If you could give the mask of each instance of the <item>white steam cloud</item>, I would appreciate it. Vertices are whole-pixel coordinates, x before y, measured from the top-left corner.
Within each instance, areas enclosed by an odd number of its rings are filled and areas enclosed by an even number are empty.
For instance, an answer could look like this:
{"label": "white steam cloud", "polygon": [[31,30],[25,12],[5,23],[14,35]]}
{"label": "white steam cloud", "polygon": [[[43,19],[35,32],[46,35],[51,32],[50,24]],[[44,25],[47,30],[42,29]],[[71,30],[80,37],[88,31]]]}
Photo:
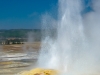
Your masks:
{"label": "white steam cloud", "polygon": [[[49,35],[51,31],[47,30],[47,31],[48,32],[44,33],[44,37],[45,37],[42,41],[42,48],[40,53],[39,62],[40,66],[48,68],[49,65],[49,68],[54,68],[55,70],[55,67],[59,68],[58,66],[60,65],[64,67],[63,68],[65,67],[65,71],[67,66],[68,69],[67,70],[70,70],[68,75],[87,75],[92,74],[96,75],[97,74],[99,75],[100,73],[100,0],[92,0],[92,3],[91,8],[94,10],[87,13],[85,13],[83,17],[82,17],[80,13],[82,8],[80,0],[59,0],[60,4],[61,4],[59,10],[59,17],[61,21],[57,21],[47,14],[43,16],[43,28],[56,28],[56,26],[58,31],[57,33],[57,37],[56,39],[52,39],[52,37],[48,37],[51,35]],[[46,64],[43,65],[44,61],[46,61]],[[68,64],[66,63],[70,61],[71,63]],[[66,57],[69,55],[69,58]],[[82,45],[86,44],[85,45],[85,46]],[[71,47],[70,48],[70,49],[67,48]],[[61,70],[62,68],[60,66]],[[59,26],[58,24],[59,22]],[[85,44],[82,44],[83,43]],[[70,47],[67,47],[68,46]],[[79,72],[81,73],[78,73]]]}
{"label": "white steam cloud", "polygon": [[86,14],[85,15],[83,19],[85,33],[87,37],[89,46],[89,52],[88,55],[90,56],[88,56],[90,60],[91,67],[90,71],[92,72],[90,73],[94,72],[99,73],[100,71],[100,0],[92,0],[92,1],[91,5],[90,5],[93,10],[94,11],[89,12]]}

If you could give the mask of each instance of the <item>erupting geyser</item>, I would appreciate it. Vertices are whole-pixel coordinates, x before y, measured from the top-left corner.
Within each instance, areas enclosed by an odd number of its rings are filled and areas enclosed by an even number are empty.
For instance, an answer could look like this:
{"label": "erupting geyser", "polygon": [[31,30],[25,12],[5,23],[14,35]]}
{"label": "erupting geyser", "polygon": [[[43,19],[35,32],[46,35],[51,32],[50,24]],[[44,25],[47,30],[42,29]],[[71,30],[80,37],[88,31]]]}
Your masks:
{"label": "erupting geyser", "polygon": [[[81,13],[83,9],[82,0],[59,0],[59,4],[58,2],[59,7],[59,11],[57,25],[56,24],[57,31],[57,35],[55,38],[51,36],[49,36],[49,34],[50,31],[48,30],[49,32],[46,32],[48,34],[44,34],[45,36],[42,41],[42,45],[40,55],[37,63],[37,67],[43,68],[46,69],[53,69],[58,70],[61,75],[96,75],[100,75],[100,45],[100,34],[97,33],[100,32],[99,28],[100,28],[99,22],[100,18],[95,22],[96,21],[92,20],[94,17],[95,19],[95,11],[94,12],[92,11],[87,14],[82,15]],[[46,24],[47,23],[47,25],[44,25],[47,29],[49,24],[45,21],[49,18],[45,16],[47,18],[42,18],[44,19],[44,23],[42,24]],[[95,4],[98,3],[94,1],[93,8],[95,10]],[[100,4],[100,1],[99,0],[95,0],[98,1]],[[50,28],[51,30],[53,29],[51,28]],[[98,23],[97,25],[96,22]],[[97,5],[96,7],[98,7]],[[89,17],[90,15],[91,17]],[[92,21],[92,25],[91,23]]]}
{"label": "erupting geyser", "polygon": [[[57,35],[56,39],[54,39],[50,36],[47,34],[45,34],[45,39],[43,39],[42,44],[42,48],[40,54],[39,60],[38,61],[39,67],[46,68],[50,68],[55,69],[61,71],[61,74],[67,74],[76,75],[87,74],[85,75],[91,74],[95,74],[99,73],[100,69],[100,68],[96,67],[98,66],[100,67],[99,63],[100,55],[98,55],[98,51],[100,54],[99,48],[100,50],[100,47],[96,48],[98,45],[98,43],[96,43],[94,45],[94,41],[96,42],[96,40],[100,41],[100,40],[96,39],[97,36],[99,37],[99,35],[97,35],[95,38],[94,34],[96,34],[92,32],[93,28],[91,24],[91,26],[89,29],[87,24],[84,25],[83,21],[85,21],[81,14],[82,10],[82,0],[59,0],[59,6],[58,25],[56,26],[57,28]],[[87,34],[92,34],[91,36]],[[47,23],[43,23],[45,24]],[[47,25],[43,25],[45,26]],[[87,33],[86,31],[87,29]]]}

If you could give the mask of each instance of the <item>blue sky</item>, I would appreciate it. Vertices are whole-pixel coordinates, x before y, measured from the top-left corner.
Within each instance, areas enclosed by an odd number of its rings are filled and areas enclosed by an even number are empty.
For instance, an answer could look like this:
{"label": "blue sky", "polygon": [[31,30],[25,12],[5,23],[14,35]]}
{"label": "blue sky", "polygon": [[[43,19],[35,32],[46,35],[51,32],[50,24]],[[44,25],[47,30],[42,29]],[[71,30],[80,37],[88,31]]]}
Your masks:
{"label": "blue sky", "polygon": [[[57,4],[58,0],[0,0],[0,29],[37,29],[41,27],[41,15],[45,13],[45,12],[49,12],[53,14],[55,16],[57,15],[55,15],[57,12]],[[86,1],[85,4],[87,5],[88,4],[90,0],[84,0]],[[86,11],[88,11],[89,7],[86,7],[85,10]]]}
{"label": "blue sky", "polygon": [[53,11],[53,6],[54,8],[57,4],[57,0],[0,0],[0,29],[24,29],[29,28],[27,29],[35,28],[33,29],[40,28],[40,19],[42,14],[46,12],[51,12],[52,9]]}

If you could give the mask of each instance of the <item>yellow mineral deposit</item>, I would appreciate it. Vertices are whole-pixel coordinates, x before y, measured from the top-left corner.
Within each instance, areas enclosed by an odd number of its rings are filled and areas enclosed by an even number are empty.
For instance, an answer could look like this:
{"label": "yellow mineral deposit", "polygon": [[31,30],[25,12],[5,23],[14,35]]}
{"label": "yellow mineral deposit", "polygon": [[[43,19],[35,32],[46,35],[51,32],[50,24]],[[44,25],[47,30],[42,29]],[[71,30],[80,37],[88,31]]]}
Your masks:
{"label": "yellow mineral deposit", "polygon": [[57,75],[58,72],[56,70],[52,69],[47,69],[38,68],[28,71],[24,71],[18,74],[19,75]]}

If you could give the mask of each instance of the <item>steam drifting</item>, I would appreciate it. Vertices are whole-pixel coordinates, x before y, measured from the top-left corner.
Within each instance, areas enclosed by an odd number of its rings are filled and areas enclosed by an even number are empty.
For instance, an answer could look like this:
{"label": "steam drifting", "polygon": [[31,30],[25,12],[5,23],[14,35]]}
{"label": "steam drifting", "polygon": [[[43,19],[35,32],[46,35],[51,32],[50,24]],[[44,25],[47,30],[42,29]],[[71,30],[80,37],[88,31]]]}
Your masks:
{"label": "steam drifting", "polygon": [[[43,40],[42,41],[42,46],[39,59],[38,58],[38,63],[39,67],[45,68],[49,68],[56,69],[61,71],[61,74],[77,75],[86,74],[86,75],[93,74],[100,74],[100,45],[100,27],[99,23],[100,17],[100,9],[99,11],[100,5],[99,6],[100,2],[99,0],[92,0],[91,6],[94,11],[89,12],[84,14],[83,18],[81,14],[82,8],[82,4],[81,0],[59,0],[59,12],[57,24],[57,34],[55,38],[52,38],[52,36],[48,34],[53,31],[51,31],[49,30],[47,34],[47,32],[43,35],[45,36]],[[46,21],[43,23],[44,27],[48,27],[48,25],[49,21],[47,20],[48,18],[46,15],[45,18],[42,19]],[[56,20],[52,21],[53,22]],[[49,23],[52,24],[54,23]]]}

